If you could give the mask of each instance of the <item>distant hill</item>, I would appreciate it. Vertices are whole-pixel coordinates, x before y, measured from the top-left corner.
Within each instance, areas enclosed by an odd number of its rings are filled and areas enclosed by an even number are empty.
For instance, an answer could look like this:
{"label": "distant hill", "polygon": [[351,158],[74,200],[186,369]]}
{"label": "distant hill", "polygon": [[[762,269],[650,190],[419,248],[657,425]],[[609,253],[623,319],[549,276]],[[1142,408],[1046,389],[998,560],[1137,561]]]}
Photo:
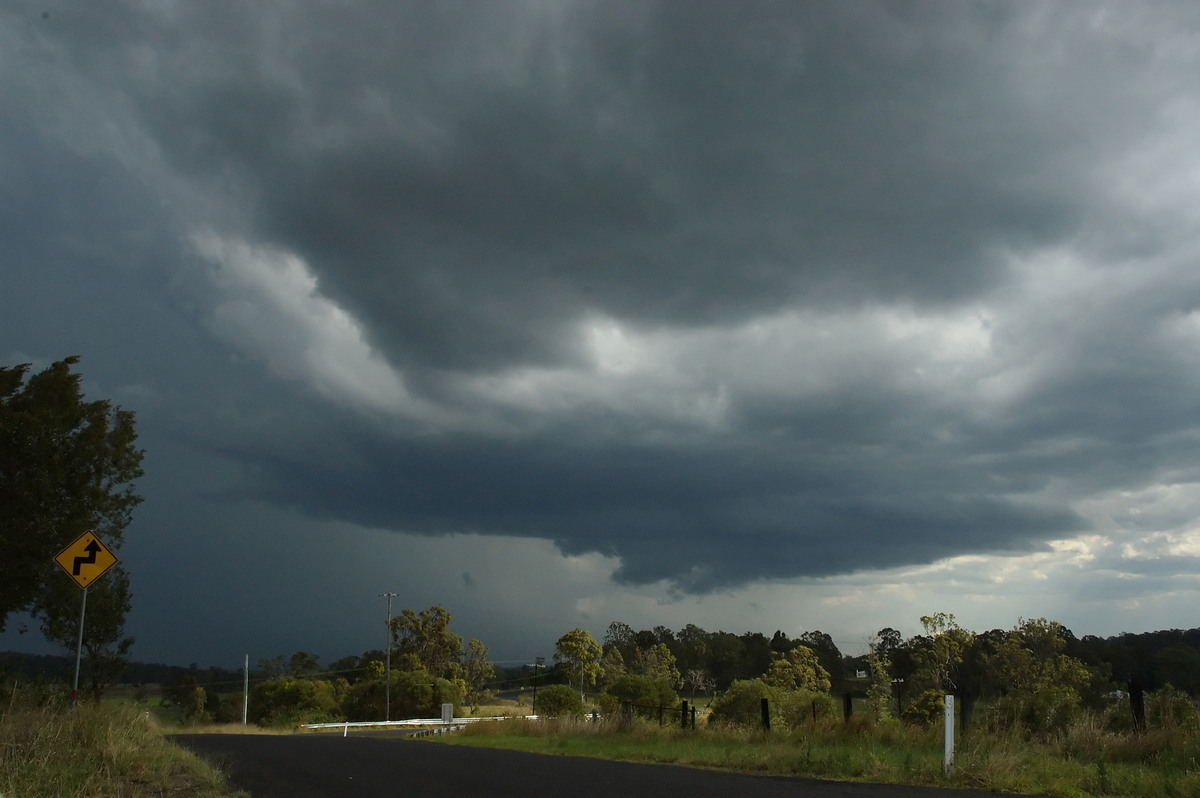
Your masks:
{"label": "distant hill", "polygon": [[[119,680],[120,684],[137,686],[149,684],[175,684],[190,676],[198,686],[211,687],[223,692],[241,689],[243,672],[214,667],[200,668],[196,665],[182,666],[136,662],[130,662],[126,666]],[[0,677],[22,677],[28,679],[66,680],[71,678],[74,668],[74,657],[62,655],[31,654],[16,652],[0,652]]]}

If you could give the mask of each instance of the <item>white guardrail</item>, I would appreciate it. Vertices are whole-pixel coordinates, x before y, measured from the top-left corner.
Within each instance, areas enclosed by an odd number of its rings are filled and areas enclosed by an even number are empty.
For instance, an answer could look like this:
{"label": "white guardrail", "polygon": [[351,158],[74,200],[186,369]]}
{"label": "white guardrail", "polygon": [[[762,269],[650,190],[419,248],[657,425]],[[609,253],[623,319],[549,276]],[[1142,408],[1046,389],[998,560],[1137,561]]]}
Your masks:
{"label": "white guardrail", "polygon": [[[460,729],[471,723],[483,721],[493,721],[506,720],[513,716],[496,716],[494,717],[475,717],[411,719],[388,721],[364,721],[303,724],[302,728],[315,730],[326,729],[342,729],[344,738],[350,728],[429,727],[423,731],[430,734],[439,733]],[[517,716],[533,720],[539,719],[538,715]]]}

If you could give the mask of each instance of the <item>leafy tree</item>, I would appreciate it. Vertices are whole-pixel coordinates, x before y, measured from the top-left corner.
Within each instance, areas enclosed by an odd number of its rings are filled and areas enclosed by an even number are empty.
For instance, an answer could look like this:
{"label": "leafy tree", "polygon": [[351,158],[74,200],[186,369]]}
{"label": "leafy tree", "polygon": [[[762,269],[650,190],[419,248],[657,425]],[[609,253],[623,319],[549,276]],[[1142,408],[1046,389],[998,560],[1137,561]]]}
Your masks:
{"label": "leafy tree", "polygon": [[867,663],[870,685],[867,691],[867,701],[876,721],[887,721],[893,717],[892,705],[893,701],[892,677],[889,670],[890,660],[879,638],[871,640]]}
{"label": "leafy tree", "polygon": [[845,669],[842,654],[830,635],[818,630],[803,633],[792,645],[803,644],[812,650],[821,666],[826,672],[831,683],[830,689],[843,680]]}
{"label": "leafy tree", "polygon": [[997,704],[994,712],[1008,724],[1018,724],[1030,733],[1045,735],[1059,731],[1071,723],[1081,711],[1080,691],[1088,685],[1092,674],[1082,662],[1063,653],[1069,633],[1059,623],[1040,618],[1021,621],[997,646],[988,660],[1006,695]]}
{"label": "leafy tree", "polygon": [[776,654],[772,663],[763,681],[772,686],[785,690],[805,690],[813,692],[829,692],[831,686],[830,675],[818,660],[814,651],[806,645],[798,645],[784,654]]}
{"label": "leafy tree", "polygon": [[682,684],[682,679],[679,672],[674,654],[670,650],[665,643],[656,643],[649,649],[642,653],[639,670],[640,674],[664,680],[674,689],[678,689]]}
{"label": "leafy tree", "polygon": [[614,647],[604,649],[601,661],[601,673],[600,680],[603,685],[608,686],[628,672],[620,648]]}
{"label": "leafy tree", "polygon": [[762,632],[747,632],[740,636],[741,648],[738,676],[744,679],[761,677],[767,672],[773,659],[770,642]]}
{"label": "leafy tree", "polygon": [[628,659],[637,646],[636,633],[630,625],[620,621],[611,621],[607,627],[602,644],[604,651],[616,650],[620,653],[623,660]]}
{"label": "leafy tree", "polygon": [[[588,686],[594,685],[601,674],[601,666],[602,648],[587,631],[581,628],[576,628],[565,634],[556,642],[554,658],[567,672],[571,684],[579,686],[579,693],[581,702]],[[539,694],[539,705],[543,698]]]}
{"label": "leafy tree", "polygon": [[929,616],[922,616],[920,620],[926,631],[926,637],[914,657],[918,666],[918,673],[929,690],[944,691],[955,689],[954,677],[958,664],[962,662],[964,654],[973,637],[971,633],[959,627],[953,614],[936,613]]}
{"label": "leafy tree", "polygon": [[462,678],[468,689],[467,700],[474,706],[487,694],[486,687],[489,682],[495,678],[495,668],[488,659],[488,650],[485,644],[471,637],[464,652],[462,667]]}
{"label": "leafy tree", "polygon": [[692,670],[707,670],[707,643],[708,633],[703,629],[693,624],[688,624],[676,634],[675,651],[679,668],[684,672]]}
{"label": "leafy tree", "polygon": [[[5,576],[0,582],[0,631],[11,612],[29,609],[45,618],[60,614],[61,608],[45,606],[63,600],[64,593],[52,586],[64,578],[52,562],[54,555],[83,532],[91,529],[112,549],[120,546],[124,531],[141,499],[134,491],[134,481],[142,475],[143,451],[135,447],[134,413],[116,408],[106,400],[85,401],[80,387],[81,377],[70,370],[79,361],[78,357],[68,357],[31,376],[29,364],[0,368],[0,510],[0,544],[5,552]],[[78,608],[78,592],[68,603]]]}
{"label": "leafy tree", "polygon": [[317,655],[302,651],[296,651],[289,660],[287,672],[290,675],[298,677],[311,677],[320,674],[323,670],[319,663],[319,658]]}
{"label": "leafy tree", "polygon": [[463,653],[463,638],[448,629],[453,616],[443,607],[435,605],[418,613],[408,609],[392,619],[393,638],[404,670],[422,669],[437,677],[450,679],[457,676]]}

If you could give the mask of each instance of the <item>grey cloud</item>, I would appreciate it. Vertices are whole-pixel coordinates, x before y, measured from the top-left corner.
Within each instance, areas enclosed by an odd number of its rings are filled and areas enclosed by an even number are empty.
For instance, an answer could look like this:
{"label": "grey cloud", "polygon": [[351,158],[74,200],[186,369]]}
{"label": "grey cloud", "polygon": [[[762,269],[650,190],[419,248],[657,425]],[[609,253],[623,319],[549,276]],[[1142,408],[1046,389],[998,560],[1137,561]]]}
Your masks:
{"label": "grey cloud", "polygon": [[[1181,42],[1200,25],[1193,3],[1162,3],[1151,12],[1093,3],[736,3],[412,4],[66,4],[42,20],[38,3],[0,10],[1,92],[14,120],[0,131],[0,248],[6,268],[0,325],[5,351],[66,356],[86,344],[84,365],[113,385],[149,385],[140,413],[154,469],[149,488],[185,482],[190,513],[223,523],[222,547],[240,539],[234,507],[259,501],[319,520],[433,535],[467,532],[552,539],[565,553],[596,551],[621,558],[618,581],[706,593],[769,577],[813,576],[923,562],[959,553],[1031,551],[1085,527],[1074,506],[1094,493],[1142,487],[1164,476],[1193,477],[1195,341],[1164,338],[1161,327],[1200,305],[1188,207],[1139,206],[1142,172],[1131,156],[1160,145],[1173,109],[1194,107],[1195,56]],[[926,352],[877,345],[860,363],[848,342],[811,338],[838,376],[817,392],[761,387],[697,345],[676,368],[688,390],[727,394],[730,408],[710,429],[579,399],[549,413],[495,406],[463,385],[516,368],[586,363],[576,325],[590,313],[610,317],[637,334],[730,329],[776,312],[865,314],[882,305],[933,315],[982,303],[996,309],[985,364],[950,362],[942,391],[912,377]],[[205,327],[216,291],[188,240],[197,229],[297,254],[420,398],[466,416],[503,417],[503,432],[469,433],[356,414],[214,341]],[[1041,254],[1065,251],[1114,287],[1068,286],[1048,300],[1021,294]],[[1019,391],[988,404],[981,383],[1038,364]],[[254,539],[263,560],[290,538],[273,515],[272,540]],[[650,395],[657,383],[634,376],[617,384]],[[776,357],[749,346],[727,360]],[[153,524],[165,528],[175,507],[158,507]],[[762,370],[796,368],[781,355]]]}

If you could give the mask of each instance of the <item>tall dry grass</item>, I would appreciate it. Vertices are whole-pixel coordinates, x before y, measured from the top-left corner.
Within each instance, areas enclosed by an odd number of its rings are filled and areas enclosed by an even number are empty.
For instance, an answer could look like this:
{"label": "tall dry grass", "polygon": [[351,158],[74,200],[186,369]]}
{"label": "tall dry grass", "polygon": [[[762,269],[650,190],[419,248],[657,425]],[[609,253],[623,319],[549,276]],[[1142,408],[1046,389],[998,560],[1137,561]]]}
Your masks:
{"label": "tall dry grass", "polygon": [[1200,798],[1200,731],[1184,726],[1139,733],[1108,729],[1099,716],[1086,715],[1054,736],[1036,739],[1018,731],[972,729],[960,738],[951,772],[943,771],[942,729],[917,727],[896,722],[874,723],[859,717],[847,722],[824,720],[786,731],[763,732],[755,729],[707,727],[687,731],[643,721],[594,722],[563,720],[532,721],[520,720],[471,725],[460,734],[441,737],[439,741],[630,761],[663,763],[751,772],[882,783],[913,784],[1080,798]]}
{"label": "tall dry grass", "polygon": [[0,717],[0,795],[24,798],[106,798],[172,795],[188,798],[227,798],[244,795],[228,788],[220,774],[193,754],[166,741],[145,709],[122,703],[84,703],[74,707],[12,688]]}

